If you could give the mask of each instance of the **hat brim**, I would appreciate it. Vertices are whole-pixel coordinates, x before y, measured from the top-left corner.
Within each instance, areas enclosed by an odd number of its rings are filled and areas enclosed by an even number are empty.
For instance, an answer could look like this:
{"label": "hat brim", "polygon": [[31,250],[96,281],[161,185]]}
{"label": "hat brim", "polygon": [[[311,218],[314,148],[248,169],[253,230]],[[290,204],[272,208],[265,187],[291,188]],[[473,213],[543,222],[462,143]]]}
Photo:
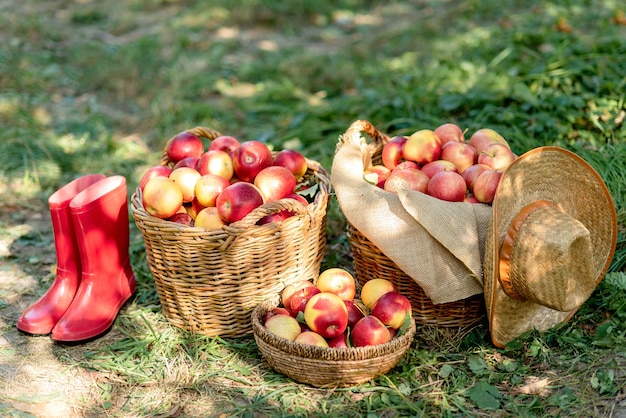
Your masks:
{"label": "hat brim", "polygon": [[501,348],[524,332],[534,329],[543,331],[569,319],[578,309],[562,312],[542,306],[531,301],[509,297],[500,283],[498,266],[500,248],[509,225],[517,213],[527,205],[538,200],[548,200],[558,205],[565,213],[581,222],[590,232],[593,255],[593,266],[597,285],[607,271],[614,253],[617,239],[617,218],[611,195],[599,174],[585,161],[577,155],[560,147],[548,146],[534,149],[517,158],[506,170],[501,179],[492,206],[493,210],[486,241],[484,267],[484,292],[492,342],[496,346]]}

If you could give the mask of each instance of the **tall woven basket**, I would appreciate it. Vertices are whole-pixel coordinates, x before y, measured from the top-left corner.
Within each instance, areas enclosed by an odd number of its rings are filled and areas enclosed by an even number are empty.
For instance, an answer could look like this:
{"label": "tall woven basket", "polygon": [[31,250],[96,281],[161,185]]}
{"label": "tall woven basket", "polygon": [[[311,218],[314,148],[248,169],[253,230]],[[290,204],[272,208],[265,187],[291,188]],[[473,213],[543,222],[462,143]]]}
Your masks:
{"label": "tall woven basket", "polygon": [[[400,293],[408,297],[411,302],[414,317],[416,322],[421,325],[445,327],[470,327],[482,320],[486,314],[483,294],[478,294],[468,298],[448,303],[434,304],[419,284],[402,270],[355,227],[349,223],[347,229],[352,254],[356,278],[361,286],[373,278],[384,278],[395,284]],[[371,137],[373,141],[370,145],[373,147],[372,164],[382,164],[382,148],[391,139],[371,124],[363,121],[355,121],[347,131],[345,135],[359,135],[364,132]]]}
{"label": "tall woven basket", "polygon": [[[143,207],[141,190],[139,186],[131,197],[131,209],[137,226],[144,238],[147,262],[153,276],[164,315],[171,324],[185,330],[209,336],[237,337],[252,334],[251,313],[254,307],[269,297],[277,295],[286,285],[302,279],[312,280],[317,277],[326,248],[326,218],[331,187],[328,173],[319,163],[307,159],[308,170],[304,177],[316,190],[309,205],[305,206],[293,199],[284,199],[262,205],[241,220],[219,229],[206,229],[187,226],[150,216]],[[286,209],[297,214],[282,221],[261,225],[256,224],[262,217]],[[198,127],[187,131],[199,137],[212,140],[220,136],[219,132],[203,127]],[[171,165],[164,150],[161,164]]]}

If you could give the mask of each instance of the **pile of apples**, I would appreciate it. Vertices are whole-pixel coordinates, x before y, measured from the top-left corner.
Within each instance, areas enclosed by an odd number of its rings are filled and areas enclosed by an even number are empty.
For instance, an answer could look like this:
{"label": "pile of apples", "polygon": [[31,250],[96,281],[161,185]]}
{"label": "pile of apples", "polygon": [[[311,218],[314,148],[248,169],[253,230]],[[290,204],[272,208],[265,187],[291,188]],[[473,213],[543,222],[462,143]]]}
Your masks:
{"label": "pile of apples", "polygon": [[457,124],[445,123],[433,130],[425,129],[419,130],[409,136],[396,136],[389,140],[382,148],[382,164],[373,165],[364,170],[364,179],[370,183],[394,193],[402,189],[409,189],[419,191],[445,201],[491,204],[503,172],[517,157],[512,151],[508,142],[498,132],[488,128],[479,129],[466,141],[463,132]]}
{"label": "pile of apples", "polygon": [[[139,186],[142,191],[142,201],[144,208],[150,215],[185,225],[215,229],[242,219],[254,209],[266,203],[284,198],[293,198],[306,206],[310,202],[296,191],[302,186],[302,179],[308,168],[307,159],[299,151],[285,149],[273,154],[267,145],[258,141],[241,142],[235,137],[226,135],[215,138],[206,149],[201,138],[186,131],[178,134],[169,141],[165,151],[172,166],[158,165],[148,168],[141,178]],[[295,214],[290,211],[285,210],[265,216],[257,223],[262,224],[281,221]]]}
{"label": "pile of apples", "polygon": [[341,268],[330,268],[321,272],[316,282],[304,280],[286,286],[281,295],[282,304],[265,313],[263,320],[267,330],[283,338],[305,344],[338,348],[370,346],[387,343],[395,337],[403,334],[409,326],[412,315],[412,309],[409,299],[398,292],[394,284],[386,279],[372,279],[362,286],[359,299],[357,299],[356,281],[350,272]]}

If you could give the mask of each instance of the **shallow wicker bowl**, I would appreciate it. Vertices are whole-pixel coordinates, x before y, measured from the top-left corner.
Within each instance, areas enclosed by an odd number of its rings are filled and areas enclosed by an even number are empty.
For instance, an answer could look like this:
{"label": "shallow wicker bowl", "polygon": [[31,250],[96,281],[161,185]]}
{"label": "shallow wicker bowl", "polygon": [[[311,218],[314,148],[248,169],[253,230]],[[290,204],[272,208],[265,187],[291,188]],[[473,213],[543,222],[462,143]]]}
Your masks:
{"label": "shallow wicker bowl", "polygon": [[252,314],[252,324],[256,343],[261,353],[271,368],[280,373],[287,376],[296,381],[318,387],[349,387],[361,384],[388,372],[398,364],[411,344],[416,331],[415,321],[412,319],[410,326],[404,334],[385,344],[365,347],[341,348],[327,348],[303,344],[287,340],[272,333],[264,327],[263,322],[266,312],[277,306],[276,301],[269,300],[257,305]]}
{"label": "shallow wicker bowl", "polygon": [[[209,336],[236,337],[252,334],[250,315],[255,306],[265,299],[279,293],[286,285],[302,279],[312,280],[318,276],[326,245],[326,217],[331,186],[328,174],[319,163],[307,159],[309,168],[305,177],[316,189],[309,205],[305,206],[292,198],[266,204],[256,209],[241,220],[219,229],[211,230],[186,226],[154,217],[143,209],[141,189],[137,188],[131,199],[131,206],[136,225],[144,238],[147,262],[153,276],[164,316],[173,325],[185,330]],[[260,218],[285,209],[297,214],[279,223],[255,225]],[[219,136],[218,132],[205,128],[195,128],[189,132],[211,140]],[[162,165],[169,165],[164,159]]]}

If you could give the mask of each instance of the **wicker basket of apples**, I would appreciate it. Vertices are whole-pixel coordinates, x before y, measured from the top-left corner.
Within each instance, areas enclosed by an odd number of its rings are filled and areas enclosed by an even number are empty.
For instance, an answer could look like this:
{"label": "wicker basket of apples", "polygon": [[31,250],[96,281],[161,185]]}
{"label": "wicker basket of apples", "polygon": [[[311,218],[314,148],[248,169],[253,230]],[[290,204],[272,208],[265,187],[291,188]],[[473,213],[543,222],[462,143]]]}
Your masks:
{"label": "wicker basket of apples", "polygon": [[131,198],[131,206],[136,225],[144,237],[148,265],[154,278],[163,313],[170,323],[182,329],[210,336],[236,337],[252,333],[250,315],[254,307],[289,284],[305,278],[312,279],[317,277],[326,246],[326,215],[331,186],[328,174],[320,164],[293,150],[270,151],[267,145],[258,141],[242,141],[206,127],[197,127],[178,133],[166,142],[160,161],[146,171]]}
{"label": "wicker basket of apples", "polygon": [[299,382],[318,387],[346,387],[358,385],[388,372],[398,364],[411,344],[416,331],[416,325],[412,317],[410,301],[390,282],[384,279],[372,280],[365,284],[357,296],[357,281],[351,273],[341,268],[330,268],[322,272],[315,282],[304,280],[288,285],[281,293],[257,306],[252,313],[252,323],[257,346],[271,368]]}
{"label": "wicker basket of apples", "polygon": [[482,254],[494,194],[503,171],[516,157],[503,137],[491,129],[479,129],[466,141],[463,131],[456,124],[446,123],[434,129],[419,129],[409,136],[390,137],[366,121],[358,120],[340,138],[331,173],[335,193],[348,222],[348,231],[357,279],[362,285],[373,278],[386,278],[411,300],[414,318],[419,324],[448,327],[463,327],[475,325],[485,314],[482,280]]}

